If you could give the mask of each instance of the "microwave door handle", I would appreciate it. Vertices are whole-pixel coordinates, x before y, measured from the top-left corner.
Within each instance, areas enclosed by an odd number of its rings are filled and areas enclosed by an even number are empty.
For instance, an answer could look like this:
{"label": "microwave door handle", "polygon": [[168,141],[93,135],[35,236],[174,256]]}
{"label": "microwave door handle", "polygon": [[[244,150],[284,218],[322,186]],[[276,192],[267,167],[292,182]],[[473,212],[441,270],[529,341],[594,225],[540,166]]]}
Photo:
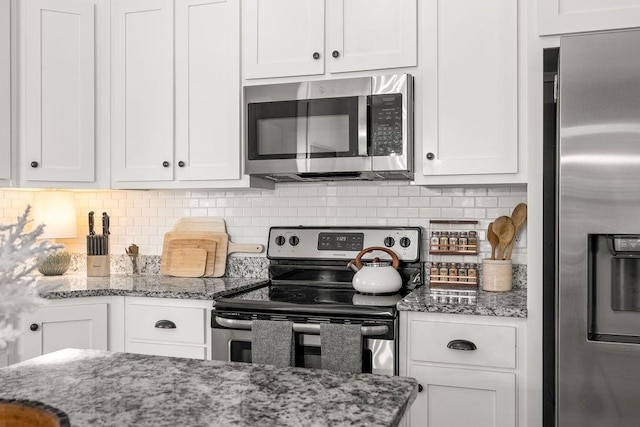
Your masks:
{"label": "microwave door handle", "polygon": [[298,114],[296,118],[296,159],[304,159],[308,157],[308,153],[310,153],[308,137],[308,114],[309,106],[307,101],[298,101]]}
{"label": "microwave door handle", "polygon": [[369,130],[368,119],[367,96],[359,96],[358,99],[358,155],[364,157],[368,156],[368,137],[367,133]]}
{"label": "microwave door handle", "polygon": [[[251,330],[252,326],[252,321],[248,320],[230,319],[216,316],[215,321],[221,326],[233,329]],[[296,332],[308,334],[320,334],[320,324],[293,323],[293,331]],[[389,330],[387,325],[378,325],[374,326],[361,326],[361,336],[373,336],[386,334]]]}

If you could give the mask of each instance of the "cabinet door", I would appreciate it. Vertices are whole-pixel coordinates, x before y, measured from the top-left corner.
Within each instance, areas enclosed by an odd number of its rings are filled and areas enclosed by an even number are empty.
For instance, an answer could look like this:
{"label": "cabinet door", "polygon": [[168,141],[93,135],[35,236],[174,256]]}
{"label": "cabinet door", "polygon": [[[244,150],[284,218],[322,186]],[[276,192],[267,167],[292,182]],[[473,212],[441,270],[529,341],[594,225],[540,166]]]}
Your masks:
{"label": "cabinet door", "polygon": [[243,28],[243,71],[245,79],[323,74],[325,57],[324,45],[325,13],[325,0],[253,0],[242,2]]}
{"label": "cabinet door", "polygon": [[330,72],[341,72],[417,66],[417,0],[327,0],[327,53],[326,57],[327,67]]}
{"label": "cabinet door", "polygon": [[518,126],[517,71],[518,17],[517,2],[510,0],[489,0],[480,2],[469,0],[428,0],[423,5],[429,9],[425,14],[433,20],[425,22],[424,70],[423,172],[425,176],[450,175],[513,174],[518,172]]}
{"label": "cabinet door", "polygon": [[23,3],[25,14],[25,72],[24,76],[25,106],[23,149],[21,157],[21,168],[27,181],[61,181],[90,182],[95,180],[95,55],[95,6],[91,2],[70,0],[33,0]]}
{"label": "cabinet door", "polygon": [[515,374],[500,372],[491,372],[462,369],[442,368],[418,365],[410,365],[408,376],[416,378],[423,388],[410,410],[410,425],[415,426],[442,427],[514,427],[516,423]]}
{"label": "cabinet door", "polygon": [[173,35],[173,0],[115,0],[112,5],[112,181],[136,181],[173,180]]}
{"label": "cabinet door", "polygon": [[12,152],[11,147],[11,72],[11,5],[10,0],[0,0],[0,180],[11,180],[11,156]]}
{"label": "cabinet door", "polygon": [[175,55],[176,83],[176,180],[215,180],[240,178],[240,33],[240,0],[182,0],[176,3],[175,22],[176,50]]}
{"label": "cabinet door", "polygon": [[47,307],[42,307],[22,317],[20,323],[22,334],[19,339],[19,357],[21,361],[65,348],[74,348],[107,350],[108,335],[107,318],[107,303],[102,304],[90,304],[69,306]]}
{"label": "cabinet door", "polygon": [[636,0],[539,0],[538,26],[540,35],[545,35],[617,29],[636,27],[640,26],[640,3]]}

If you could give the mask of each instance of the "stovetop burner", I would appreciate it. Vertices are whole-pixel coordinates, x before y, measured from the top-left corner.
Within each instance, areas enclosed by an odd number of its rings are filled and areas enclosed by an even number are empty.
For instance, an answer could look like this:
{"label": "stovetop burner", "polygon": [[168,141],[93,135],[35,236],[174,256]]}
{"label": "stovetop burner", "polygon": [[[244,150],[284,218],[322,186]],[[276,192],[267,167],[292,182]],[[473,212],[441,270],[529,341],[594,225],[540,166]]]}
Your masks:
{"label": "stovetop burner", "polygon": [[[280,317],[289,315],[350,318],[375,317],[388,318],[397,316],[396,303],[421,283],[420,241],[421,232],[419,227],[339,227],[333,228],[311,227],[271,227],[267,255],[270,261],[269,270],[270,279],[251,289],[214,300],[214,310],[217,314],[238,312],[244,315],[276,316]],[[394,251],[400,262],[398,270],[403,281],[403,287],[398,293],[382,295],[360,294],[352,286],[353,272],[347,266],[348,261],[354,259],[362,249],[381,245]],[[389,256],[383,251],[376,251],[370,255],[383,258]]]}

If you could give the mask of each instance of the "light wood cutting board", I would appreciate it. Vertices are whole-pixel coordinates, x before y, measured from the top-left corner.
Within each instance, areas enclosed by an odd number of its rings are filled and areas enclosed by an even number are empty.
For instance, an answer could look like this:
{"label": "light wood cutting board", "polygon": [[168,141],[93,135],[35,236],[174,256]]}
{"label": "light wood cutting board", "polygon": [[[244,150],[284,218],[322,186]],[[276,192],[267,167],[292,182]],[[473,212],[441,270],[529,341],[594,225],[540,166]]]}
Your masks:
{"label": "light wood cutting board", "polygon": [[226,225],[225,220],[221,217],[185,217],[177,220],[172,229],[175,232],[213,232],[226,233]]}
{"label": "light wood cutting board", "polygon": [[179,277],[202,277],[205,273],[207,258],[207,251],[201,248],[183,247],[177,247],[172,249],[169,253],[165,268],[165,274],[167,275]]}
{"label": "light wood cutting board", "polygon": [[[226,253],[227,243],[224,243],[222,239],[212,239],[200,233],[179,233],[169,232],[164,234],[163,249],[161,259],[161,265],[160,274],[170,275],[168,262],[172,259],[172,252],[177,249],[182,248],[196,248],[205,250],[206,254],[205,271],[203,277],[212,277],[217,273],[216,264],[226,263]],[[222,244],[218,249],[218,240]],[[218,269],[223,268],[219,266]]]}
{"label": "light wood cutting board", "polygon": [[[219,277],[223,276],[226,270],[226,266],[227,254],[235,252],[243,252],[260,253],[264,250],[264,246],[260,244],[237,244],[229,241],[227,233],[205,232],[171,232],[165,233],[165,237],[163,249],[163,257],[164,255],[164,247],[171,244],[174,240],[195,240],[215,242],[216,246],[214,260],[214,267],[213,272],[209,277]],[[209,264],[209,257],[213,256],[209,251],[207,264]]]}

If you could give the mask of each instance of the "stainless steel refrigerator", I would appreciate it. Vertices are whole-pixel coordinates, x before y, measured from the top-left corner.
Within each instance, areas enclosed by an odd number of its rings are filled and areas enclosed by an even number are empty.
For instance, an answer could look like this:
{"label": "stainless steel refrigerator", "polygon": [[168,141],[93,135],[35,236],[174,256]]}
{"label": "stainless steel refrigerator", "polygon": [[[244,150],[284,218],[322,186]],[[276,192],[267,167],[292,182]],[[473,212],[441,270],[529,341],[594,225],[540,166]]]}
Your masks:
{"label": "stainless steel refrigerator", "polygon": [[545,239],[554,239],[555,244],[545,248],[545,274],[553,267],[554,275],[545,275],[545,394],[545,424],[563,426],[640,426],[640,30],[561,36],[558,62],[557,107],[557,144],[552,144],[553,131],[545,142]]}

